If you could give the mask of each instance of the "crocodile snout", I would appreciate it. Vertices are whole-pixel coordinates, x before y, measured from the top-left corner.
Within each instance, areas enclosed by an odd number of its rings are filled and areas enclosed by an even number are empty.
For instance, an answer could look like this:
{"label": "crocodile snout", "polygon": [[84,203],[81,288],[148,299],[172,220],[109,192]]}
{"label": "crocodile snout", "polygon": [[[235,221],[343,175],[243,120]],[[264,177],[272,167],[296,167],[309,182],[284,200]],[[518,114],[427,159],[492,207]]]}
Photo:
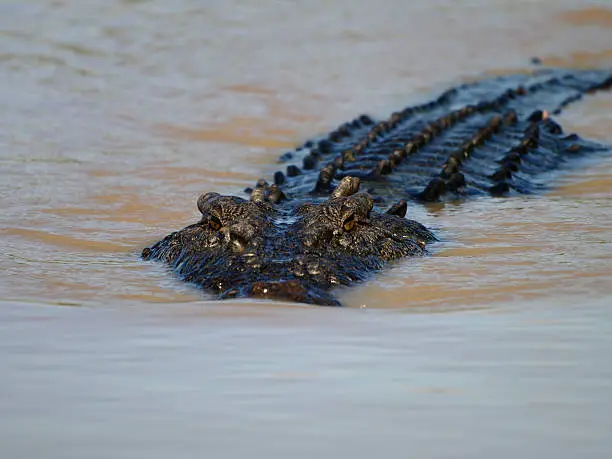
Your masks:
{"label": "crocodile snout", "polygon": [[327,292],[315,287],[307,286],[298,280],[282,280],[276,281],[256,282],[251,285],[247,294],[248,297],[282,300],[305,303],[311,303],[328,306],[340,306],[340,302]]}

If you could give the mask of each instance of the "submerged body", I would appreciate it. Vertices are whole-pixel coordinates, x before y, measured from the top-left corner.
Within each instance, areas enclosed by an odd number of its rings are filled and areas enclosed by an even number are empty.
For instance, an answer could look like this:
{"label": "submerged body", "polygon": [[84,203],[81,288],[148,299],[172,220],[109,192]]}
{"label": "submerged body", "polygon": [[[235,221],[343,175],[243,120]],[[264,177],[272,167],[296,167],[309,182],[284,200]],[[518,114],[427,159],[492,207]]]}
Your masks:
{"label": "submerged body", "polygon": [[287,166],[286,173],[276,172],[272,186],[261,179],[250,193],[250,200],[213,193],[205,193],[197,200],[202,220],[168,236],[143,252],[143,258],[166,261],[183,280],[197,284],[223,298],[242,297],[263,297],[326,305],[339,305],[329,291],[334,287],[364,280],[391,260],[426,253],[426,244],[435,240],[435,236],[418,222],[405,219],[406,198],[425,202],[487,194],[497,196],[538,192],[546,188],[543,174],[559,167],[568,159],[580,154],[610,149],[565,133],[550,116],[586,94],[612,86],[612,72],[544,70],[534,74],[495,78],[450,89],[433,101],[393,113],[388,120],[375,123],[365,115],[341,126],[319,141],[309,141],[302,147],[281,157],[283,161],[302,161]]}

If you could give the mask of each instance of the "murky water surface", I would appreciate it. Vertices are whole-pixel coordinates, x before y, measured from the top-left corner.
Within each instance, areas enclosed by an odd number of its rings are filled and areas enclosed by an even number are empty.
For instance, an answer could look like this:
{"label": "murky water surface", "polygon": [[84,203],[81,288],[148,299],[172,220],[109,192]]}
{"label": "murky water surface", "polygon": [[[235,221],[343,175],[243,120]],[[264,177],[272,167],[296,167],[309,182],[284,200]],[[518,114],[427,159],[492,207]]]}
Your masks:
{"label": "murky water surface", "polygon": [[[592,158],[556,180],[560,186],[547,196],[477,200],[461,204],[411,208],[411,216],[436,229],[443,240],[429,258],[400,262],[370,282],[339,294],[349,308],[331,309],[252,301],[213,303],[199,290],[179,283],[160,266],[139,262],[142,247],[197,218],[195,198],[206,189],[233,194],[276,170],[275,158],[287,149],[362,112],[382,115],[470,77],[528,69],[531,56],[539,56],[546,65],[612,67],[612,11],[608,2],[482,0],[312,2],[39,0],[0,3],[0,234],[2,238],[0,290],[0,456],[8,458],[327,457],[509,457],[610,458],[612,448],[612,155]],[[612,144],[612,93],[585,98],[561,116],[566,129]]]}

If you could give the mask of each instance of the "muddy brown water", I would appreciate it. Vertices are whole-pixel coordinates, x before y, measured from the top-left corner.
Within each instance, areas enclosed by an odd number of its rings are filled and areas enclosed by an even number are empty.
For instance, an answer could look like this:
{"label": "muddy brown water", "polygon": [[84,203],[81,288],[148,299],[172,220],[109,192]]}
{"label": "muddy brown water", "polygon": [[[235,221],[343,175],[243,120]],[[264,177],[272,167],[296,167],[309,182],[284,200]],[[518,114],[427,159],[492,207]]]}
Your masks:
{"label": "muddy brown water", "polygon": [[[410,216],[436,229],[442,240],[430,258],[402,261],[368,283],[339,293],[348,308],[330,309],[260,301],[213,302],[195,288],[179,283],[160,266],[139,262],[141,248],[198,217],[194,200],[205,190],[235,193],[276,171],[275,159],[283,151],[360,113],[382,115],[469,78],[529,69],[529,58],[539,56],[547,66],[612,67],[612,9],[607,1],[455,1],[252,2],[40,0],[0,3],[0,238],[0,458],[102,458],[383,457],[456,458],[509,457],[612,458],[612,156],[592,158],[556,178],[557,188],[545,196],[476,200],[460,204],[410,208]],[[585,98],[562,114],[565,129],[612,144],[612,93]]]}

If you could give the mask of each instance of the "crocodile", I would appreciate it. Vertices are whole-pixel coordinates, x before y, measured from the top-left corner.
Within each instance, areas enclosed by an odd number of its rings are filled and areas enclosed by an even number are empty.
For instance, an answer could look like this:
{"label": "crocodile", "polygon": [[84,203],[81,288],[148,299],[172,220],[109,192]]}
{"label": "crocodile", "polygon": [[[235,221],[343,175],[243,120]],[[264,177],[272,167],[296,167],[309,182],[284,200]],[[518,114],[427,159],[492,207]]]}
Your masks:
{"label": "crocodile", "polygon": [[254,187],[245,190],[249,198],[206,192],[197,199],[197,206],[202,215],[199,221],[171,234],[142,251],[142,259],[166,262],[182,280],[196,284],[220,299],[242,297],[263,298],[321,305],[340,305],[332,289],[363,281],[394,260],[427,254],[429,244],[437,240],[433,232],[418,222],[405,218],[409,204],[466,199],[475,196],[506,196],[541,193],[549,188],[550,172],[560,169],[577,157],[596,152],[610,151],[610,147],[566,132],[552,117],[587,94],[612,87],[612,70],[539,69],[530,73],[492,77],[459,85],[424,103],[409,106],[378,122],[366,114],[341,125],[325,136],[307,141],[293,151],[283,154],[278,161],[286,164],[285,172],[277,171],[270,182],[260,179]]}

